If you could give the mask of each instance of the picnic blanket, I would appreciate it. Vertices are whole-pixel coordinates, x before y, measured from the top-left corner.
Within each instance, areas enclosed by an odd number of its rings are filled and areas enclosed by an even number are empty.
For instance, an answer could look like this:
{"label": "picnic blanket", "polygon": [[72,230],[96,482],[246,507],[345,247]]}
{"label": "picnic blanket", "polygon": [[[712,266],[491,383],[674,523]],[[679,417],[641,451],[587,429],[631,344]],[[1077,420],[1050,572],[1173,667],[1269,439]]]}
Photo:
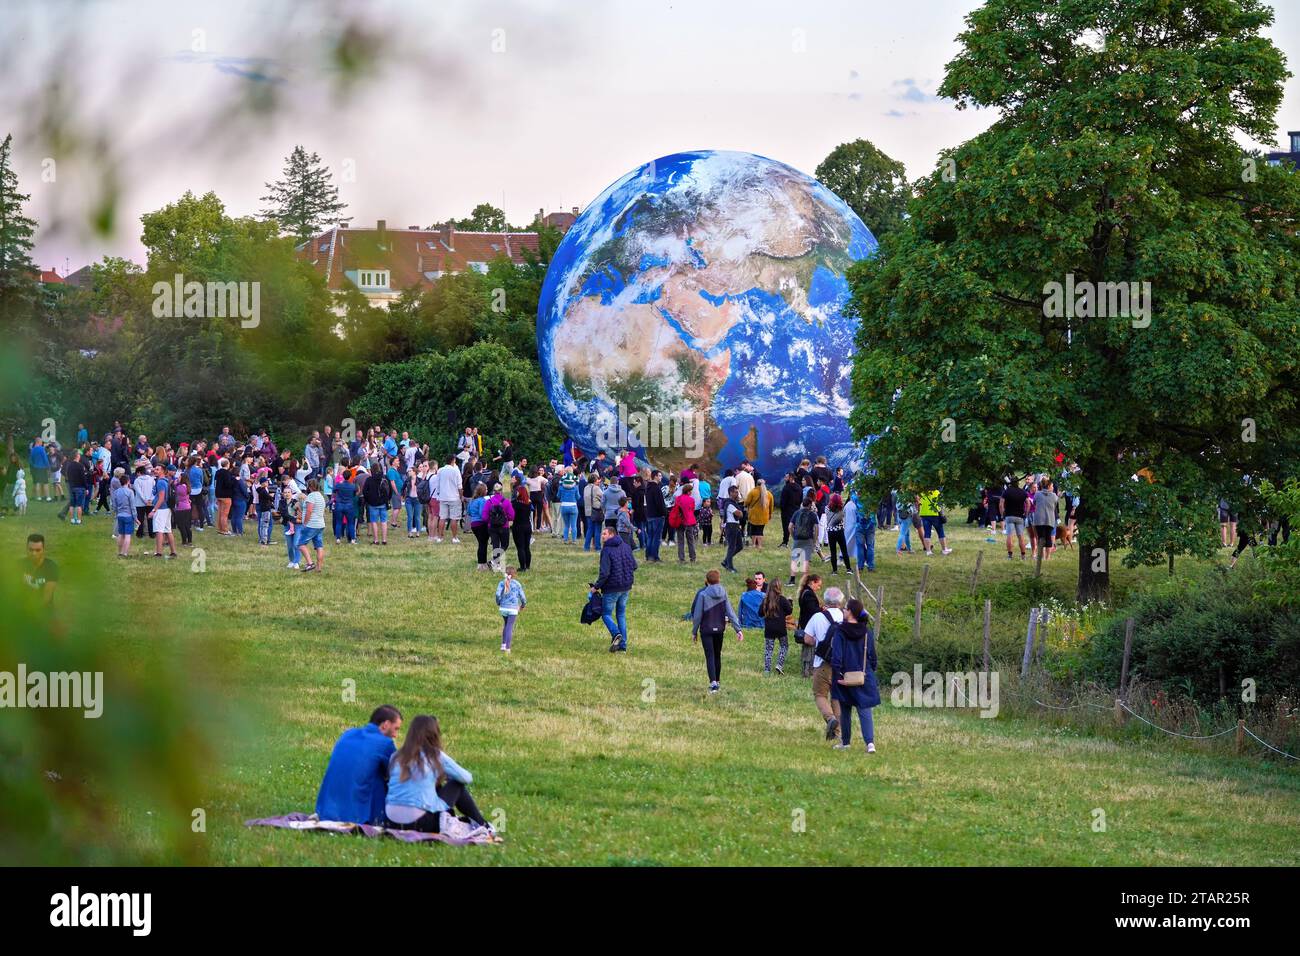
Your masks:
{"label": "picnic blanket", "polygon": [[457,846],[472,844],[499,843],[503,841],[492,830],[462,821],[450,814],[444,812],[440,823],[441,833],[430,833],[339,821],[320,820],[313,814],[296,812],[284,815],[244,821],[246,827],[263,826],[296,830],[315,830],[331,833],[357,835],[374,838],[387,836],[408,843],[435,841]]}

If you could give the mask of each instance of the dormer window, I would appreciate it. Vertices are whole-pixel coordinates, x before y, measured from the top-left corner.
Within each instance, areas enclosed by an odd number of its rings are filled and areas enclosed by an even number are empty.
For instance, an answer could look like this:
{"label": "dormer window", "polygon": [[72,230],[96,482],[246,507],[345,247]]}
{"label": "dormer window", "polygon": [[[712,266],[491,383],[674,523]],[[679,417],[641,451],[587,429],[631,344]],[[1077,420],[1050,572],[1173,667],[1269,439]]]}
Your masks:
{"label": "dormer window", "polygon": [[386,289],[389,285],[389,270],[358,270],[358,286],[363,289]]}

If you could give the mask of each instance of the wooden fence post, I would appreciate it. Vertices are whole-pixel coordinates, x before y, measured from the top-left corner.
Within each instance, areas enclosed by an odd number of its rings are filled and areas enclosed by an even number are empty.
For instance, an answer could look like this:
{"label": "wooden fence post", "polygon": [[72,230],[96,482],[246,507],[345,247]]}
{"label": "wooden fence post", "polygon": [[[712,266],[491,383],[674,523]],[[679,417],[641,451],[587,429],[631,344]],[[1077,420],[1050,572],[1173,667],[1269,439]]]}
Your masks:
{"label": "wooden fence post", "polygon": [[971,590],[972,594],[976,592],[977,588],[977,583],[982,563],[984,552],[982,547],[977,553],[976,562],[971,581]]}
{"label": "wooden fence post", "polygon": [[1027,678],[1030,667],[1036,629],[1038,608],[1030,608],[1028,627],[1022,662],[1021,679]]}
{"label": "wooden fence post", "polygon": [[1135,624],[1134,618],[1127,618],[1125,624],[1125,638],[1121,672],[1120,689],[1120,699],[1127,702],[1129,667]]}
{"label": "wooden fence post", "polygon": [[878,588],[875,598],[875,608],[876,610],[875,617],[876,638],[879,642],[881,632],[883,625],[883,583]]}
{"label": "wooden fence post", "polygon": [[1244,719],[1238,719],[1235,738],[1236,746],[1236,752],[1239,754],[1244,751],[1245,741],[1245,723]]}
{"label": "wooden fence post", "polygon": [[1034,657],[1035,664],[1041,659],[1045,651],[1045,644],[1047,631],[1046,626],[1051,621],[1051,612],[1044,608],[1040,608],[1038,621],[1036,627]]}
{"label": "wooden fence post", "polygon": [[1114,702],[1114,712],[1116,724],[1123,726],[1125,719],[1122,698],[1117,696]]}
{"label": "wooden fence post", "polygon": [[991,624],[991,599],[986,599],[984,607],[983,628],[983,668],[986,675],[990,672],[990,646]]}
{"label": "wooden fence post", "polygon": [[916,591],[914,619],[912,634],[913,641],[919,641],[921,625],[921,618],[923,598],[924,591]]}
{"label": "wooden fence post", "polygon": [[927,588],[928,576],[930,568],[929,564],[925,564],[923,567],[923,571],[919,589],[919,593],[924,594]]}

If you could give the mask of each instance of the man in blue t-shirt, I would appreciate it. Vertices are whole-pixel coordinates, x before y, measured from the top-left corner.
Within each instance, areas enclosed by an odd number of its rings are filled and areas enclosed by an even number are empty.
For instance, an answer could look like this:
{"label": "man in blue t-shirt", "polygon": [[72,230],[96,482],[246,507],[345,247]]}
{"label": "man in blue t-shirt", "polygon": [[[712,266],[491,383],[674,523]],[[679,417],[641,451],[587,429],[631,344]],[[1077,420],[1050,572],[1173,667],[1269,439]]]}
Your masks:
{"label": "man in blue t-shirt", "polygon": [[48,451],[42,438],[37,438],[30,447],[29,460],[32,469],[33,495],[33,500],[38,500],[42,498],[46,501],[52,500],[50,493],[50,460]]}
{"label": "man in blue t-shirt", "polygon": [[335,744],[319,790],[315,809],[318,819],[383,825],[390,757],[397,751],[394,742],[402,725],[402,716],[398,708],[383,704],[373,712],[367,726],[346,730]]}

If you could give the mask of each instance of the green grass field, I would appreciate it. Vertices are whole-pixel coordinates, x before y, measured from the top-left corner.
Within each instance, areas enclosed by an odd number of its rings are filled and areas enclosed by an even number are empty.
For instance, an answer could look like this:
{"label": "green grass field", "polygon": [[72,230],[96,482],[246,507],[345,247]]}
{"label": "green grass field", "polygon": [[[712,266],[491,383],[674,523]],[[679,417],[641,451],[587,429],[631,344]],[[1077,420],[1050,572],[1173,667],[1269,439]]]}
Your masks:
{"label": "green grass field", "polygon": [[[722,693],[708,696],[702,653],[681,618],[705,570],[722,559],[718,547],[703,551],[699,565],[643,565],[629,604],[630,652],[611,656],[603,626],[577,623],[596,557],[539,535],[532,571],[522,577],[530,599],[508,659],[499,652],[500,621],[490,596],[497,576],[473,571],[473,544],[410,542],[395,528],[388,547],[328,545],[325,574],[288,572],[278,529],[271,549],[257,547],[255,531],[238,540],[197,533],[206,570],[192,574],[190,560],[114,559],[107,518],[71,527],[53,520],[53,505],[41,503],[25,519],[0,521],[0,548],[18,556],[27,530],[45,531],[55,560],[79,538],[93,545],[109,592],[123,600],[107,611],[124,653],[141,661],[215,637],[212,671],[230,710],[210,724],[222,757],[205,780],[208,862],[247,865],[564,865],[833,864],[1294,865],[1300,857],[1300,770],[1161,740],[1117,741],[1038,722],[882,706],[876,710],[877,755],[830,749],[794,655],[786,677],[763,677],[761,633],[725,646]],[[475,774],[474,793],[483,811],[504,825],[505,845],[450,848],[242,827],[243,819],[310,810],[334,738],[382,702],[440,717],[448,752]],[[983,579],[991,588],[1033,573],[1028,563],[1009,562],[974,529],[954,529],[955,554],[931,558],[929,590],[936,604],[967,591],[975,553],[986,546]],[[879,572],[869,580],[887,589],[882,653],[907,638],[922,555],[899,559],[883,534]],[[979,621],[927,613],[926,630],[978,646]],[[1008,608],[994,619],[1000,649],[1023,642],[1023,608]],[[1063,599],[1072,595],[1075,558],[1049,562],[1044,575]],[[784,551],[744,551],[738,565],[780,575]],[[1115,570],[1120,591],[1164,569]],[[149,823],[140,816],[120,823],[148,841]],[[1093,831],[1096,809],[1105,811],[1106,832]],[[348,681],[355,681],[355,702],[343,699]],[[727,578],[734,602],[742,582]]]}

